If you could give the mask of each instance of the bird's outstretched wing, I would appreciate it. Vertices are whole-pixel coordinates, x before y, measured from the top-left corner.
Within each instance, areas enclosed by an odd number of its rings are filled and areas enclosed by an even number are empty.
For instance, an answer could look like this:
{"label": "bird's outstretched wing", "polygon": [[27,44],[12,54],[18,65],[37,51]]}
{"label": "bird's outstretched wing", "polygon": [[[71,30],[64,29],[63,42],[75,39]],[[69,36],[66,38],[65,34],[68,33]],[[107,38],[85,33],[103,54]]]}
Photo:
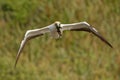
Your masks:
{"label": "bird's outstretched wing", "polygon": [[29,40],[36,37],[40,36],[48,32],[49,32],[49,31],[48,27],[43,27],[45,28],[31,30],[28,30],[25,35],[23,40],[22,41],[18,52],[16,57],[15,66],[14,64],[15,68],[17,63],[21,53],[25,45],[28,41]]}
{"label": "bird's outstretched wing", "polygon": [[108,45],[112,48],[113,48],[111,44],[99,33],[96,29],[86,22],[80,22],[80,23],[66,24],[61,24],[63,32],[64,30],[77,31],[84,31],[93,33],[93,34],[99,38]]}

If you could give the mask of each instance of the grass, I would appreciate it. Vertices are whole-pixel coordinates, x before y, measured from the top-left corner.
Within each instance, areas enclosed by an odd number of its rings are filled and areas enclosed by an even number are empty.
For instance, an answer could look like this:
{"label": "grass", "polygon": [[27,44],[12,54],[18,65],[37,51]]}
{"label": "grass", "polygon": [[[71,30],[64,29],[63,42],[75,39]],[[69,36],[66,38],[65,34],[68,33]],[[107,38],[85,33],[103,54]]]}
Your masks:
{"label": "grass", "polygon": [[[119,0],[92,0],[94,1],[86,0],[58,0],[60,1],[54,0],[31,0],[33,1],[25,0],[20,1],[16,0],[8,1],[10,0],[0,0],[0,56],[0,80],[56,80],[120,80],[120,53],[119,55],[120,49],[119,50],[120,42],[120,37],[119,39],[120,33],[120,23],[119,25],[120,19],[120,9]],[[71,23],[83,21],[86,21],[94,26],[108,41],[112,43],[114,49],[112,49],[108,46],[103,43],[97,38],[91,34],[83,32],[65,32],[62,39],[58,40],[54,40],[47,35],[31,40],[25,47],[22,53],[18,63],[16,69],[13,68],[17,52],[24,34],[28,29],[34,29],[43,27],[48,25],[52,23],[57,20],[63,23]]]}

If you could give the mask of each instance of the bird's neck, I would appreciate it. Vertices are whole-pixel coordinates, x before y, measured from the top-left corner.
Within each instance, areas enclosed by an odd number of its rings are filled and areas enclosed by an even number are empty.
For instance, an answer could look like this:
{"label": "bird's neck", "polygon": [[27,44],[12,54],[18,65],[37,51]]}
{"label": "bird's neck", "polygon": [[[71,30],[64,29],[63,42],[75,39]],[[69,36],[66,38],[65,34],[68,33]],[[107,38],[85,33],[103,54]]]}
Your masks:
{"label": "bird's neck", "polygon": [[62,36],[60,28],[56,23],[55,27],[56,26],[57,31],[60,36]]}

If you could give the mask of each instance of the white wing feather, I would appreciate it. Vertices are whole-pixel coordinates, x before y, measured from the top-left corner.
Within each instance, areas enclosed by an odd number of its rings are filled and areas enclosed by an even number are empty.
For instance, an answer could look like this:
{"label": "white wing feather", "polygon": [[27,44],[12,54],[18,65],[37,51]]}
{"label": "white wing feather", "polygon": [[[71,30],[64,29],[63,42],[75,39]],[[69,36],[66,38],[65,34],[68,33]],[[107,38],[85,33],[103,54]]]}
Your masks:
{"label": "white wing feather", "polygon": [[45,28],[31,30],[28,30],[25,35],[23,40],[22,41],[17,55],[16,58],[15,67],[16,65],[18,60],[23,49],[28,40],[29,40],[35,37],[40,36],[48,32],[50,32],[48,27],[43,27]]}
{"label": "white wing feather", "polygon": [[80,23],[67,24],[61,24],[62,30],[63,31],[67,30],[76,31],[82,31],[91,32],[92,33],[104,42],[112,48],[113,48],[111,44],[99,33],[96,29],[86,22],[78,22]]}

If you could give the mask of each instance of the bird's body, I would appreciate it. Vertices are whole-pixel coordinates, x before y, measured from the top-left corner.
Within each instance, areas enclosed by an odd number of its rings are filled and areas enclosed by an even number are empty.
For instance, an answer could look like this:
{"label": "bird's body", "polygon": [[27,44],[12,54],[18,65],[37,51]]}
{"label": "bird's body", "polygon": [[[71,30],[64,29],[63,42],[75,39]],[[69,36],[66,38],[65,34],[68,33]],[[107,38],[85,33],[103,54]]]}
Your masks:
{"label": "bird's body", "polygon": [[54,23],[48,26],[48,28],[52,37],[56,39],[58,39],[60,36],[58,32],[58,27],[57,29],[58,25],[57,22]]}
{"label": "bird's body", "polygon": [[113,46],[104,38],[100,35],[96,29],[86,22],[82,22],[69,24],[62,24],[58,21],[56,21],[56,22],[50,25],[39,29],[29,30],[27,31],[25,35],[23,40],[22,41],[17,55],[15,65],[16,66],[18,60],[21,52],[23,49],[27,41],[35,37],[43,35],[46,33],[50,33],[53,38],[57,39],[61,37],[63,33],[63,31],[69,30],[70,31],[84,31],[93,33],[93,34],[99,38],[104,42],[110,46],[111,47]]}

